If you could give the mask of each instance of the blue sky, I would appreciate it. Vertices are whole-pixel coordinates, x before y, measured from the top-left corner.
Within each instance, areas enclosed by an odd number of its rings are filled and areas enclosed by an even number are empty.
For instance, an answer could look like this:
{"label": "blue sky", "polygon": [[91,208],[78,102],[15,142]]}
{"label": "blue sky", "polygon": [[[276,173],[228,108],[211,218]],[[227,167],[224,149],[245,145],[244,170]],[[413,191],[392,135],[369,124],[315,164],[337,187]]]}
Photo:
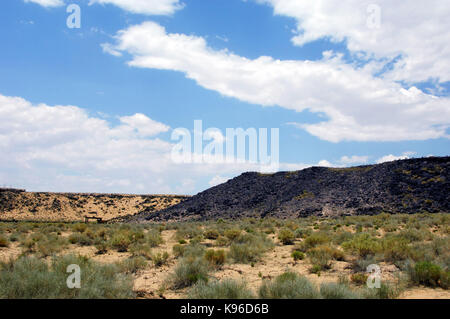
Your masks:
{"label": "blue sky", "polygon": [[[195,193],[253,168],[247,165],[176,165],[167,160],[172,144],[171,133],[177,126],[193,130],[194,120],[201,119],[204,127],[229,128],[280,128],[280,170],[297,169],[313,165],[347,166],[380,162],[398,158],[449,155],[450,30],[445,14],[450,12],[450,6],[435,2],[441,10],[431,10],[418,1],[412,14],[387,1],[379,1],[380,17],[376,29],[364,24],[374,13],[366,10],[369,3],[347,0],[337,10],[331,1],[319,1],[322,6],[308,5],[308,1],[278,0],[257,1],[227,0],[155,0],[143,1],[101,0],[97,1],[43,0],[3,0],[0,5],[0,71],[0,148],[1,154],[0,184],[26,188],[30,190],[147,193]],[[74,2],[81,7],[81,28],[68,28],[66,7]],[[427,31],[418,27],[424,22],[436,24]],[[145,122],[129,118],[136,114],[145,115]],[[154,129],[139,127],[145,123]]]}

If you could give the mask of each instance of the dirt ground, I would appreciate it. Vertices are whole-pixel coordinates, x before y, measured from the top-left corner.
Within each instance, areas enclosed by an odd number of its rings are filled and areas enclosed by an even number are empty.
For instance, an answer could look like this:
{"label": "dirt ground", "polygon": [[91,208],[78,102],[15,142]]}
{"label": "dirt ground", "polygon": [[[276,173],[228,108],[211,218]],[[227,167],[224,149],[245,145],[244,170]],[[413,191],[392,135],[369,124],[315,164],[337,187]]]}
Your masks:
{"label": "dirt ground", "polygon": [[93,194],[71,193],[29,192],[0,192],[0,220],[9,221],[9,220],[28,221],[62,221],[66,222],[83,221],[85,216],[98,217],[104,220],[109,220],[118,217],[133,215],[145,209],[153,211],[157,211],[177,204],[186,198],[186,196],[166,195],[139,195],[117,194]]}
{"label": "dirt ground", "polygon": [[[311,266],[307,260],[302,260],[294,262],[291,256],[293,245],[281,245],[276,235],[269,236],[275,243],[274,248],[264,254],[262,260],[253,264],[231,264],[227,263],[219,270],[211,274],[211,279],[233,279],[246,282],[249,288],[256,294],[263,280],[273,278],[289,270],[304,276],[318,286],[324,282],[338,282],[339,278],[343,276],[349,277],[351,273],[350,263],[345,261],[334,261],[330,270],[323,272],[319,275],[313,274],[309,270]],[[177,263],[177,259],[173,257],[172,247],[179,242],[175,238],[176,230],[165,230],[161,232],[164,243],[152,249],[152,253],[168,251],[170,257],[166,264],[157,269],[150,261],[145,269],[140,270],[134,276],[134,289],[137,294],[138,298],[153,298],[176,299],[185,297],[187,289],[172,290],[168,283]],[[103,263],[113,263],[125,260],[132,255],[128,252],[119,252],[112,250],[100,255],[96,254],[97,250],[94,246],[79,246],[71,244],[58,255],[73,253],[85,256],[95,261]],[[404,291],[399,297],[403,299],[450,299],[450,291],[437,288],[415,287]],[[5,261],[18,258],[24,249],[15,241],[8,247],[0,247],[0,260]],[[399,270],[393,265],[381,263],[382,280],[395,281]],[[205,239],[202,243],[207,245],[213,243]],[[228,247],[218,247],[213,248],[228,250]],[[67,237],[69,233],[63,232],[61,236]]]}

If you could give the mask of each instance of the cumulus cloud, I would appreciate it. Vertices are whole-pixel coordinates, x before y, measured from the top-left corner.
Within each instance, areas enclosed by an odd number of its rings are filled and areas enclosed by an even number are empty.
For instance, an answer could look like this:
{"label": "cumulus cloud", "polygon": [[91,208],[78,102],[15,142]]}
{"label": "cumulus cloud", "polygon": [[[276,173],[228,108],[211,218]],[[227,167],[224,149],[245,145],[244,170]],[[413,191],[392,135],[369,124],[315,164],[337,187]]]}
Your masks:
{"label": "cumulus cloud", "polygon": [[380,72],[390,62],[394,61],[393,68],[387,72],[384,76],[391,79],[404,81],[410,83],[427,81],[432,78],[438,82],[445,82],[450,81],[450,22],[448,18],[450,14],[450,6],[445,1],[437,0],[424,1],[420,0],[399,1],[383,0],[344,0],[339,2],[332,0],[254,0],[272,6],[275,14],[291,17],[297,19],[297,30],[292,40],[295,45],[301,46],[306,43],[326,38],[334,42],[345,41],[348,48],[354,55],[367,60],[374,59],[378,61],[377,66],[373,71]]}
{"label": "cumulus cloud", "polygon": [[40,5],[44,7],[56,7],[64,5],[64,1],[62,0],[24,0],[25,3],[35,3]]}
{"label": "cumulus cloud", "polygon": [[391,161],[407,159],[411,157],[411,156],[415,154],[415,152],[405,152],[401,154],[403,155],[399,155],[397,156],[392,154],[386,155],[378,159],[376,162],[378,164]]}
{"label": "cumulus cloud", "polygon": [[[34,104],[22,98],[0,95],[0,172],[0,185],[10,185],[37,191],[73,191],[96,192],[151,193],[171,193],[192,194],[209,186],[207,182],[201,185],[201,180],[209,180],[209,185],[225,181],[225,176],[235,176],[245,171],[261,171],[259,163],[218,161],[184,163],[178,164],[174,162],[171,156],[174,144],[158,138],[158,134],[168,131],[170,127],[141,114],[119,117],[119,124],[113,125],[103,118],[112,118],[109,116],[97,117],[76,106],[50,106],[46,104]],[[299,169],[313,165],[281,163],[280,168]]]}
{"label": "cumulus cloud", "polygon": [[155,137],[151,139],[144,137],[153,136],[168,130],[168,126],[153,120],[141,114],[120,118],[121,124],[114,126],[102,119],[91,116],[84,110],[75,106],[49,106],[45,104],[34,105],[21,98],[0,95],[0,149],[2,155],[0,159],[3,180],[16,185],[21,184],[33,189],[48,190],[81,190],[92,191],[125,190],[139,192],[142,187],[151,192],[170,190],[169,184],[162,172],[170,165],[170,156],[171,144]]}
{"label": "cumulus cloud", "polygon": [[181,4],[179,0],[91,0],[90,4],[98,3],[101,4],[111,4],[116,6],[124,10],[128,11],[132,13],[150,15],[170,15],[174,13],[174,12],[183,8],[183,4]]}
{"label": "cumulus cloud", "polygon": [[369,156],[362,156],[355,155],[351,156],[342,156],[339,161],[342,164],[346,165],[359,164],[363,164],[368,162]]}
{"label": "cumulus cloud", "polygon": [[120,117],[120,122],[124,123],[124,130],[129,128],[134,130],[139,136],[146,137],[157,135],[164,132],[168,131],[170,127],[162,123],[155,121],[151,119],[145,115],[140,113],[138,113],[132,116],[126,116]]}
{"label": "cumulus cloud", "polygon": [[229,178],[218,175],[216,175],[207,183],[212,187],[221,184],[227,181]]}
{"label": "cumulus cloud", "polygon": [[252,60],[232,53],[226,50],[217,51],[210,48],[203,37],[181,34],[168,34],[163,27],[153,22],[145,22],[120,31],[116,35],[116,43],[106,45],[115,53],[128,52],[132,57],[128,64],[135,67],[180,71],[203,87],[240,100],[265,106],[276,105],[299,112],[307,109],[312,112],[325,115],[326,120],[318,123],[296,123],[298,127],[324,140],[335,142],[347,140],[356,141],[384,141],[423,140],[450,136],[446,132],[450,124],[449,98],[432,96],[413,86],[406,90],[396,82],[375,77],[365,69],[359,69],[342,61],[342,57],[331,52],[326,52],[320,61],[278,60],[265,56]]}

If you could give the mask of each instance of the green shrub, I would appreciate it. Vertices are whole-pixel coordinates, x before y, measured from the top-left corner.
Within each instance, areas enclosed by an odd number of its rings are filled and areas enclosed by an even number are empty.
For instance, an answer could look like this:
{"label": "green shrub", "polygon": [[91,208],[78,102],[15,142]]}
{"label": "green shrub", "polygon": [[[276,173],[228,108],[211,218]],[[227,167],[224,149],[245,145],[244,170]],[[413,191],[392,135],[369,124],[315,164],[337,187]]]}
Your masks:
{"label": "green shrub", "polygon": [[293,251],[291,255],[295,262],[297,262],[299,260],[303,260],[305,258],[305,254],[302,252],[296,250],[294,251]]}
{"label": "green shrub", "polygon": [[249,290],[244,282],[239,282],[229,279],[227,279],[220,282],[216,282],[206,283],[203,281],[198,282],[188,293],[188,298],[193,299],[249,299],[254,298],[253,293]]}
{"label": "green shrub", "polygon": [[117,233],[119,234],[114,234],[112,238],[110,240],[110,246],[114,249],[115,249],[119,252],[124,252],[128,251],[129,246],[131,245],[131,241],[129,237],[122,233]]}
{"label": "green shrub", "polygon": [[[81,246],[88,246],[93,244],[93,240],[88,236],[84,233],[74,233],[70,235],[68,239],[71,244],[77,244]],[[83,224],[82,224],[80,225],[85,225]]]}
{"label": "green shrub", "polygon": [[203,258],[187,257],[180,260],[175,269],[174,272],[172,281],[173,283],[172,287],[175,289],[178,289],[191,286],[199,281],[203,281],[208,282],[208,277],[209,267],[207,262]]}
{"label": "green shrub", "polygon": [[308,250],[307,254],[312,265],[320,268],[320,270],[326,270],[331,268],[331,261],[333,257],[332,250],[327,246],[318,246]]}
{"label": "green shrub", "polygon": [[105,254],[108,250],[108,245],[104,242],[100,242],[95,245],[96,249],[97,249],[96,254],[99,255]]}
{"label": "green shrub", "polygon": [[400,295],[401,291],[402,290],[392,284],[388,283],[381,282],[380,287],[381,288],[367,288],[363,290],[363,294],[364,298],[371,299],[395,299]]}
{"label": "green shrub", "polygon": [[368,275],[364,273],[354,273],[356,274],[352,274],[351,277],[350,276],[352,282],[358,285],[365,285],[367,283]]}
{"label": "green shrub", "polygon": [[374,256],[370,255],[369,256],[361,257],[352,261],[352,263],[351,268],[356,272],[365,272],[367,271],[367,267],[372,264],[376,264],[378,262],[377,261]]}
{"label": "green shrub", "polygon": [[221,236],[219,236],[216,241],[216,243],[215,241],[216,246],[227,246],[230,242],[227,237]]}
{"label": "green shrub", "polygon": [[440,266],[427,261],[422,261],[424,262],[419,262],[414,265],[410,267],[408,272],[410,276],[411,282],[418,284],[422,284],[426,286],[435,287],[440,286],[440,282],[442,270]]}
{"label": "green shrub", "polygon": [[155,267],[160,267],[166,264],[169,258],[169,256],[168,252],[162,252],[164,253],[159,252],[153,255],[152,256],[151,258]]}
{"label": "green shrub", "polygon": [[313,233],[304,240],[301,246],[303,246],[304,251],[305,251],[318,245],[326,244],[326,243],[330,242],[331,239],[327,233],[321,232],[317,232]]}
{"label": "green shrub", "polygon": [[260,255],[261,253],[254,247],[248,244],[232,244],[229,251],[228,256],[236,263],[248,263],[257,261],[260,259]]}
{"label": "green shrub", "polygon": [[235,263],[247,263],[259,261],[263,253],[269,249],[273,247],[273,242],[264,235],[262,234],[244,234],[246,235],[241,235],[235,239],[233,244],[230,247],[228,255]]}
{"label": "green shrub", "polygon": [[293,244],[295,237],[294,233],[289,229],[286,228],[279,231],[278,238],[284,245],[289,245]]}
{"label": "green shrub", "polygon": [[[69,255],[61,257],[55,257],[49,266],[44,260],[40,260],[34,257],[22,257],[16,260],[5,263],[0,263],[0,298],[15,299],[24,299],[41,298],[45,299],[62,298],[77,298],[86,299],[105,298],[109,299],[116,298],[134,298],[132,278],[119,273],[118,268],[113,265],[101,265],[90,261],[85,258]],[[67,266],[73,264],[79,265],[81,269],[81,289],[69,289],[66,284],[68,275],[67,270]]]}
{"label": "green shrub", "polygon": [[183,257],[203,257],[205,250],[205,246],[197,243],[192,243],[188,245],[186,245],[184,250]]}
{"label": "green shrub", "polygon": [[220,235],[218,231],[215,229],[209,229],[204,232],[204,237],[207,239],[216,240],[219,236]]}
{"label": "green shrub", "polygon": [[163,240],[159,231],[155,230],[151,230],[145,235],[146,239],[146,243],[151,247],[156,247],[163,243]]}
{"label": "green shrub", "polygon": [[359,256],[364,257],[375,254],[381,250],[381,246],[378,240],[367,233],[363,233],[358,235],[354,237],[349,241],[344,242],[341,246],[345,249],[358,254]]}
{"label": "green shrub", "polygon": [[320,295],[316,288],[304,277],[300,277],[295,273],[287,272],[283,274],[272,280],[264,280],[259,290],[259,297],[263,299],[315,299],[320,298]]}
{"label": "green shrub", "polygon": [[39,242],[36,247],[37,252],[39,252],[42,257],[45,257],[53,255],[59,252],[63,249],[62,245],[57,242],[53,241],[47,241],[45,242]]}
{"label": "green shrub", "polygon": [[186,246],[179,244],[175,244],[172,248],[173,255],[177,258],[183,256],[184,253],[186,249]]}
{"label": "green shrub", "polygon": [[350,289],[347,285],[343,284],[333,283],[322,283],[320,286],[320,293],[323,299],[360,299],[361,297],[360,295]]}
{"label": "green shrub", "polygon": [[143,257],[133,257],[124,260],[118,263],[118,266],[121,272],[126,273],[132,274],[136,273],[140,270],[145,268],[147,265],[146,259]]}
{"label": "green shrub", "polygon": [[87,225],[84,223],[77,223],[73,225],[72,228],[73,231],[82,233],[87,230]]}
{"label": "green shrub", "polygon": [[411,249],[409,245],[408,246],[408,241],[400,237],[392,237],[388,238],[384,238],[382,242],[382,249],[384,256],[385,261],[396,263],[394,262],[406,260],[412,254],[410,253]]}
{"label": "green shrub", "polygon": [[239,229],[228,229],[224,232],[224,236],[230,240],[232,241],[239,237],[240,236],[242,231]]}
{"label": "green shrub", "polygon": [[210,265],[210,266],[214,268],[219,269],[222,267],[225,262],[226,257],[225,255],[225,251],[221,249],[222,250],[215,250],[211,249],[206,251],[204,256],[206,260]]}
{"label": "green shrub", "polygon": [[9,239],[4,235],[0,235],[0,247],[9,247]]}

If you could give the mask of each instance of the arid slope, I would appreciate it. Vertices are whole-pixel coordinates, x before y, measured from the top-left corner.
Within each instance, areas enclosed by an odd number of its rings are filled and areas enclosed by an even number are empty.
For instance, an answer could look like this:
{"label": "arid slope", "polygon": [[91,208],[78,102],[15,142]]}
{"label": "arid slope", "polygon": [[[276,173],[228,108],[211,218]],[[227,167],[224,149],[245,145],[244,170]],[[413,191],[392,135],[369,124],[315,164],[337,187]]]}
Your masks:
{"label": "arid slope", "polygon": [[135,214],[142,210],[157,211],[179,203],[187,198],[186,196],[166,195],[133,195],[111,194],[92,194],[70,193],[26,192],[18,190],[8,189],[0,189],[0,220],[22,220],[45,221],[79,221],[84,220],[84,216],[100,217],[104,220]]}

